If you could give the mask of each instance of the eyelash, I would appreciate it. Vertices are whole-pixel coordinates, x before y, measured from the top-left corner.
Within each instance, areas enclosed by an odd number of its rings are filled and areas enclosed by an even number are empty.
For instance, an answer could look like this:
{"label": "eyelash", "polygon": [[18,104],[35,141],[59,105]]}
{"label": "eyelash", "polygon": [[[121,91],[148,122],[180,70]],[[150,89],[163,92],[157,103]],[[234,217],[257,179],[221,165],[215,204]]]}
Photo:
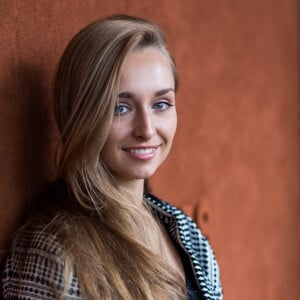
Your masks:
{"label": "eyelash", "polygon": [[[115,107],[114,111],[114,115],[116,116],[120,116],[125,114],[132,110],[131,108],[126,105],[122,104],[117,104]],[[168,109],[169,108],[174,106],[174,105],[166,101],[161,101],[154,103],[152,106],[152,108],[159,111],[163,111]],[[160,105],[164,105],[164,108],[160,108],[157,106],[162,106]],[[125,111],[121,112],[120,109],[125,109]]]}
{"label": "eyelash", "polygon": [[156,106],[160,105],[164,105],[167,107],[163,108],[158,108],[159,111],[163,111],[168,109],[169,108],[173,106],[174,105],[166,101],[158,101],[160,102],[156,102],[152,107],[154,108]]}
{"label": "eyelash", "polygon": [[[127,105],[119,104],[120,105],[116,105],[114,110],[114,114],[115,116],[119,116],[127,113],[131,110]],[[126,111],[124,112],[120,112],[120,108],[125,108]]]}

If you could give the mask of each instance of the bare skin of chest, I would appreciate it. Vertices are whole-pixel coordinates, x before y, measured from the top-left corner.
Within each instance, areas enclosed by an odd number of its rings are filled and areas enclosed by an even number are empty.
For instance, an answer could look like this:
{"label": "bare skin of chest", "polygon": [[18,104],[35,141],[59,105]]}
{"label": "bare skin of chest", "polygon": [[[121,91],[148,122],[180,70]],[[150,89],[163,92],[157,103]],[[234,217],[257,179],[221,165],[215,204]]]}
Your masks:
{"label": "bare skin of chest", "polygon": [[185,274],[183,265],[180,257],[176,248],[168,235],[162,226],[160,226],[161,237],[162,247],[163,245],[164,254],[166,257],[169,264],[180,274],[183,279],[185,279]]}

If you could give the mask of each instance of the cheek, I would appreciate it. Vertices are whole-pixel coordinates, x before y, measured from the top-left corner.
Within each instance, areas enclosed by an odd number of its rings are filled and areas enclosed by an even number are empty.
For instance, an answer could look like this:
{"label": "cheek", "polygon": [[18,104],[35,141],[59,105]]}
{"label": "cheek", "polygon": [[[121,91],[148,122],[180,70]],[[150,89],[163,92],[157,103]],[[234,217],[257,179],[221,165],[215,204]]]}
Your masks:
{"label": "cheek", "polygon": [[118,142],[119,139],[116,130],[113,128],[112,128],[107,139],[101,152],[100,155],[102,158],[103,159],[105,160],[106,158],[111,156],[110,154],[113,152],[115,147]]}
{"label": "cheek", "polygon": [[123,124],[118,120],[115,120],[112,125],[106,142],[105,145],[105,146],[107,145],[108,146],[116,144],[121,141],[124,137],[124,135],[126,135]]}
{"label": "cheek", "polygon": [[170,128],[169,126],[170,130],[169,128],[171,135],[172,133],[172,140],[174,137],[176,132],[177,126],[177,115],[176,111],[175,111],[171,119],[170,120]]}
{"label": "cheek", "polygon": [[164,130],[165,136],[168,140],[169,143],[172,144],[176,131],[177,127],[177,116],[175,112],[172,116],[169,117],[168,121],[164,123]]}
{"label": "cheek", "polygon": [[130,134],[126,128],[129,126],[125,126],[122,122],[118,122],[118,120],[116,120],[113,124],[110,131],[106,142],[101,152],[100,156],[104,157],[111,157],[125,144]]}

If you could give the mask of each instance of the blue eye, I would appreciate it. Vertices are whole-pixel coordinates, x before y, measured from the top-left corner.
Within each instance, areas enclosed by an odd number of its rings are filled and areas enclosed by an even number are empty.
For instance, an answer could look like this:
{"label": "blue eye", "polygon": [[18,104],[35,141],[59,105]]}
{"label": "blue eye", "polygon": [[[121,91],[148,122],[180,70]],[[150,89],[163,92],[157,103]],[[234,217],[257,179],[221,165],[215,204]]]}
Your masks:
{"label": "blue eye", "polygon": [[157,110],[161,110],[162,111],[167,109],[172,106],[174,106],[168,102],[162,101],[160,102],[158,102],[153,105],[153,108]]}
{"label": "blue eye", "polygon": [[116,105],[114,111],[114,115],[118,115],[116,116],[122,115],[128,112],[129,112],[130,108],[124,105]]}

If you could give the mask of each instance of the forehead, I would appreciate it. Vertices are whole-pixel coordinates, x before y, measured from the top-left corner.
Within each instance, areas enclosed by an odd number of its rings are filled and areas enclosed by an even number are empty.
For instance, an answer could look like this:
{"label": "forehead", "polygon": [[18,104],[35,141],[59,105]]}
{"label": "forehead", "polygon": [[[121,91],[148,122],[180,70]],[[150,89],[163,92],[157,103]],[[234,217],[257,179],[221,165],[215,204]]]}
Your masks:
{"label": "forehead", "polygon": [[147,48],[140,50],[134,50],[128,53],[126,57],[122,66],[120,79],[120,83],[119,90],[127,89],[132,90],[147,89],[151,89],[174,88],[174,78],[171,65],[167,56],[161,51],[155,48]]}

